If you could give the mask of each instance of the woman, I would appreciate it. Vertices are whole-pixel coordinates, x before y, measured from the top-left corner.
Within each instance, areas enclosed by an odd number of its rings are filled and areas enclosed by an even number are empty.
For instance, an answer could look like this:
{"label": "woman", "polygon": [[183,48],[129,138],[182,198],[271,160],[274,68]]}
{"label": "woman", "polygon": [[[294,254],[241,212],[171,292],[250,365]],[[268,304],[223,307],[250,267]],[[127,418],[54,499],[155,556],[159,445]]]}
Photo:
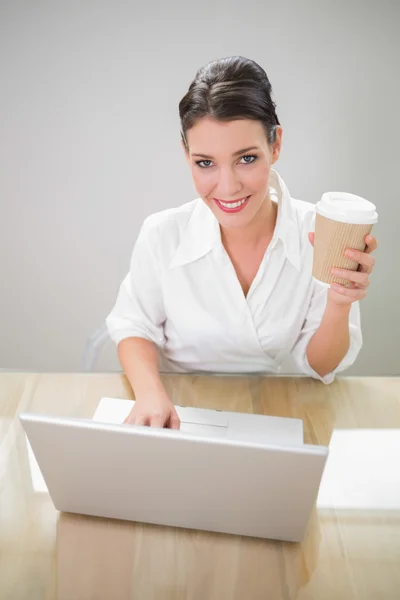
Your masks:
{"label": "woman", "polygon": [[290,354],[302,373],[327,383],[355,361],[362,344],[359,302],[365,295],[374,262],[371,252],[378,246],[372,235],[366,237],[366,251],[353,254],[360,265],[358,272],[335,270],[336,274],[350,281],[346,286],[333,284],[329,289],[312,278],[313,240],[315,205],[291,198],[287,187],[272,165],[278,160],[282,142],[282,131],[271,96],[271,86],[265,71],[254,62],[242,57],[232,57],[214,61],[200,69],[179,106],[182,131],[182,145],[200,198],[148,217],[143,224],[133,251],[129,273],[121,285],[115,306],[106,320],[110,334],[118,346],[118,357],[136,396],[136,404],[125,422],[160,427],[179,428],[179,418],[159,378],[159,356],[168,372],[278,372],[282,361]]}

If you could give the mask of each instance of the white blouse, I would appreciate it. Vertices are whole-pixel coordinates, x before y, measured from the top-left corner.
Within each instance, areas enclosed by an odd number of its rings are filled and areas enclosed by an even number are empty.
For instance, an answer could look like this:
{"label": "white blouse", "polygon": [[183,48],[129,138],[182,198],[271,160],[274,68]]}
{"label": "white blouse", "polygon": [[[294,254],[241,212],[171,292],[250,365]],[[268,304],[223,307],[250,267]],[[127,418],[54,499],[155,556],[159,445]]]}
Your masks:
{"label": "white blouse", "polygon": [[211,211],[200,198],[174,208],[151,215],[144,222],[133,250],[129,272],[122,283],[114,306],[106,321],[110,335],[116,344],[128,337],[140,337],[154,342],[159,348],[163,370],[174,372],[279,373],[283,361],[290,355],[301,372],[327,383],[332,382],[336,372],[344,370],[354,362],[362,345],[359,302],[353,302],[350,313],[350,349],[334,372],[321,377],[310,367],[306,354],[307,345],[320,324],[326,304],[328,287],[312,278],[313,249],[308,239],[308,232],[314,230],[315,205],[291,197],[285,184],[276,170],[271,169],[270,190],[272,199],[278,202],[278,214],[274,234],[246,298],[221,240],[219,223]]}

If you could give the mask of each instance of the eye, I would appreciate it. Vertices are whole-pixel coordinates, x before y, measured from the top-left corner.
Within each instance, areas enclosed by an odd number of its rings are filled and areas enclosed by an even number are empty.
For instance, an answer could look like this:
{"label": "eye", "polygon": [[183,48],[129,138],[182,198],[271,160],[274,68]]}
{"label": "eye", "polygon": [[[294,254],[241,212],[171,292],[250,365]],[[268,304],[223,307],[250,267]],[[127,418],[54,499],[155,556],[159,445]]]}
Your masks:
{"label": "eye", "polygon": [[[203,169],[207,169],[211,167],[212,166],[212,162],[211,160],[203,159],[205,160],[195,161],[197,162],[195,164],[199,167]],[[259,156],[255,155],[245,155],[239,160],[243,160],[246,159],[244,163],[241,164],[251,164],[255,162]]]}
{"label": "eye", "polygon": [[201,168],[209,168],[210,166],[211,165],[206,165],[203,163],[212,163],[212,161],[208,160],[199,160],[201,161],[196,161],[196,165],[197,165]]}
{"label": "eye", "polygon": [[251,164],[256,161],[258,157],[255,155],[246,155],[242,157],[241,160],[248,159],[252,159],[248,161],[246,160],[244,164]]}

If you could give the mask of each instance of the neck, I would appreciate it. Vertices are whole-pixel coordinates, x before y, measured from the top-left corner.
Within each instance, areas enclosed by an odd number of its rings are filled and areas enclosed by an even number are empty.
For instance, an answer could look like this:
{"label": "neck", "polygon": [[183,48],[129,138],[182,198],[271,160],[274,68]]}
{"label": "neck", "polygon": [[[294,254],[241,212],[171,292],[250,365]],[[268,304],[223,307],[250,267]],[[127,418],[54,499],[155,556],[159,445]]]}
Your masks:
{"label": "neck", "polygon": [[252,245],[256,246],[267,238],[271,239],[273,235],[276,223],[277,215],[277,204],[268,197],[267,197],[252,221],[246,227],[236,228],[224,228],[220,227],[221,231],[221,237],[224,244],[236,244]]}

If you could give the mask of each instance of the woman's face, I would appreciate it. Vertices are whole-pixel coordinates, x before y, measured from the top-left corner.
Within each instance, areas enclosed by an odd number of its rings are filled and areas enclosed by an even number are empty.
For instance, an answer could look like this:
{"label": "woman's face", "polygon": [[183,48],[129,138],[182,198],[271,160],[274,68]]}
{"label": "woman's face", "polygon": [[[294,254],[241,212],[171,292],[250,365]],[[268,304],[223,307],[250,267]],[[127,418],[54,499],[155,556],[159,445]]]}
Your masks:
{"label": "woman's face", "polygon": [[222,122],[205,117],[189,130],[186,136],[189,150],[186,155],[192,174],[196,190],[215,215],[222,227],[245,227],[252,222],[265,202],[269,202],[269,183],[270,169],[279,157],[282,135],[282,127],[277,128],[276,142],[272,147],[268,145],[264,129],[260,122],[248,119]]}

